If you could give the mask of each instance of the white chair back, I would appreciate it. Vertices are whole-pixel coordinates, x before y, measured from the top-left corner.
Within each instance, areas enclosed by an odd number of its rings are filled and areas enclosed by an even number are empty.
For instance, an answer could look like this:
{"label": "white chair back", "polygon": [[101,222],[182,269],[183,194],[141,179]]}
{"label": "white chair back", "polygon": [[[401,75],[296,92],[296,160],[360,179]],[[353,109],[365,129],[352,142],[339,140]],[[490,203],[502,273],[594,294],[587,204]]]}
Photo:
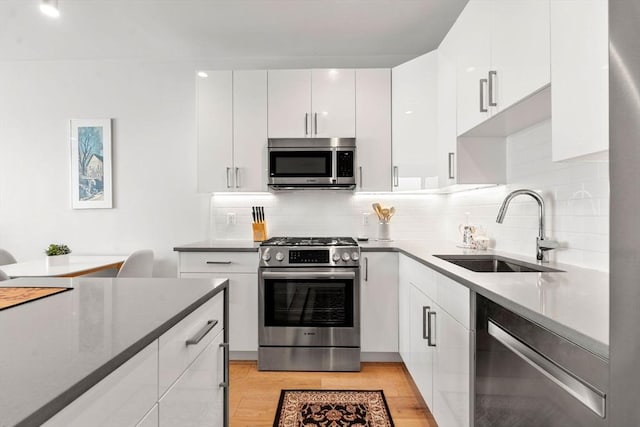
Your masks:
{"label": "white chair back", "polygon": [[4,271],[0,270],[0,281],[2,281],[9,280],[10,278]]}
{"label": "white chair back", "polygon": [[145,277],[152,277],[154,255],[153,250],[141,250],[135,251],[129,255],[118,272],[117,277],[121,278],[124,277],[128,278]]}
{"label": "white chair back", "polygon": [[4,265],[17,263],[16,259],[15,258],[11,253],[4,249],[0,249],[0,265]]}

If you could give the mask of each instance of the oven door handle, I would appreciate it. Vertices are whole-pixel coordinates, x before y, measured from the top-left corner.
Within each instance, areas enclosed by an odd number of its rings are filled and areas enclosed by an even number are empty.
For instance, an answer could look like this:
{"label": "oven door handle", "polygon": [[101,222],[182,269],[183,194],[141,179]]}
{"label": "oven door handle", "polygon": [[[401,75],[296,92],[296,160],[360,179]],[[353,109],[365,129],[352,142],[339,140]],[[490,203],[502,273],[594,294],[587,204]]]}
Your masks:
{"label": "oven door handle", "polygon": [[265,279],[355,279],[357,273],[353,272],[327,272],[316,271],[312,272],[263,272],[261,276]]}

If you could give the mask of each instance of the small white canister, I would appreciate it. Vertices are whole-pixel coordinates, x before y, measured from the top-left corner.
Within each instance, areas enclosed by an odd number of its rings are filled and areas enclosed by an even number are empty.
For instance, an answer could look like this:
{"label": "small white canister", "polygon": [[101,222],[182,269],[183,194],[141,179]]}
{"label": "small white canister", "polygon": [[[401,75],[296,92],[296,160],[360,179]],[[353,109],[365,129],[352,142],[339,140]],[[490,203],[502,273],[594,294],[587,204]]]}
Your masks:
{"label": "small white canister", "polygon": [[378,224],[378,240],[381,241],[389,241],[391,240],[390,235],[390,223],[387,221],[380,221]]}

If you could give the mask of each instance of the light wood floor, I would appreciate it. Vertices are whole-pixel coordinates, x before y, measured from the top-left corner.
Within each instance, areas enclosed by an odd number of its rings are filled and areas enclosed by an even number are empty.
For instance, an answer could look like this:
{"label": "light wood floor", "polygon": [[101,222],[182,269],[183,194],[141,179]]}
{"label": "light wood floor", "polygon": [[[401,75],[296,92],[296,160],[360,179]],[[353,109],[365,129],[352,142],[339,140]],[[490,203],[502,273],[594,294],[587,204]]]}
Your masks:
{"label": "light wood floor", "polygon": [[417,394],[415,386],[401,363],[362,363],[362,372],[350,373],[307,372],[258,372],[256,362],[232,361],[230,365],[230,427],[272,427],[281,389],[356,389],[383,390],[395,425],[399,427],[437,427],[431,414]]}

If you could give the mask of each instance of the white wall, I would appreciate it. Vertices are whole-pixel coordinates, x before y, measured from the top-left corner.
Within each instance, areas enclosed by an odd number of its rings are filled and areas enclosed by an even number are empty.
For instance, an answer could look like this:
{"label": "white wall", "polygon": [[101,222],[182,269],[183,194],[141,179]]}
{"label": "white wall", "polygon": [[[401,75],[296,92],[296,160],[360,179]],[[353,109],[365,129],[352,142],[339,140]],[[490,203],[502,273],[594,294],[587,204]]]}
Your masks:
{"label": "white wall", "polygon": [[[171,251],[174,245],[200,239],[207,234],[209,219],[209,197],[196,194],[195,97],[194,68],[192,64],[104,61],[42,62],[0,63],[0,207],[0,246],[10,250],[20,261],[43,256],[43,250],[51,241],[69,244],[75,254],[127,254],[138,248],[153,248],[157,258],[155,274],[175,277],[176,255]],[[113,118],[113,209],[75,210],[70,208],[70,171],[69,122],[70,118]]]}

